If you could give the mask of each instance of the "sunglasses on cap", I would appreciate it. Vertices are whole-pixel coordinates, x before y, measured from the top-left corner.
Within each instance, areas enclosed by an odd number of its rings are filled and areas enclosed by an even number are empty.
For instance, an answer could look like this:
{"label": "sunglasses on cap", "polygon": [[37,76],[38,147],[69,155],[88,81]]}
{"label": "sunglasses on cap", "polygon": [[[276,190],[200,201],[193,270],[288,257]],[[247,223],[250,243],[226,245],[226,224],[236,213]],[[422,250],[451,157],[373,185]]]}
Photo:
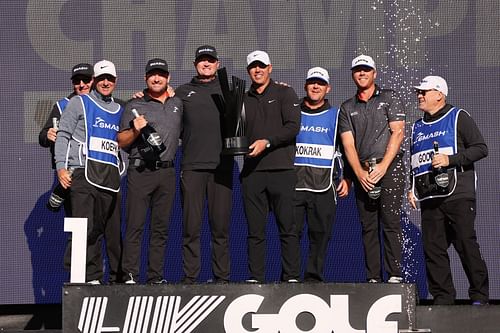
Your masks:
{"label": "sunglasses on cap", "polygon": [[79,85],[82,80],[84,84],[86,84],[90,83],[92,79],[91,77],[82,76],[79,76],[72,78],[72,81],[73,85]]}

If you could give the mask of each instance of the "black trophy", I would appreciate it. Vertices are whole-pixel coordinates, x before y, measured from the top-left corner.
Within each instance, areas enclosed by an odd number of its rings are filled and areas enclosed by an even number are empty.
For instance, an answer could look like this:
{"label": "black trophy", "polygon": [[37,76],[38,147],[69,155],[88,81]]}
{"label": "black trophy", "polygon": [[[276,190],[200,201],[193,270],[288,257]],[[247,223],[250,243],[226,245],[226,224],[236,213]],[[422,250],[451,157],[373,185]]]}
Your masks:
{"label": "black trophy", "polygon": [[220,117],[221,129],[223,137],[223,144],[222,155],[243,155],[250,152],[248,140],[245,129],[245,121],[243,99],[245,91],[245,87],[246,81],[232,75],[231,86],[230,90],[226,69],[222,68],[218,70],[218,78],[221,86],[222,96],[218,94],[212,96],[220,113]]}

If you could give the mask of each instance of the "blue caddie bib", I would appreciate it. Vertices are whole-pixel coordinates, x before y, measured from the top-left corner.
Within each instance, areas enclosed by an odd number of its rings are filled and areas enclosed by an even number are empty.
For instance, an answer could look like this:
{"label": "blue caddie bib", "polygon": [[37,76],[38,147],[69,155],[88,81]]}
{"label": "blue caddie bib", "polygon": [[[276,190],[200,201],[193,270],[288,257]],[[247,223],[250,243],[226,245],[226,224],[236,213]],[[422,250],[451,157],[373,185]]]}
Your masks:
{"label": "blue caddie bib", "polygon": [[432,122],[425,122],[422,118],[416,121],[412,129],[411,156],[411,162],[413,181],[413,192],[418,200],[422,200],[439,197],[445,197],[451,195],[455,189],[456,181],[456,168],[448,168],[448,173],[450,181],[447,189],[443,192],[439,191],[437,184],[435,183],[433,169],[431,164],[434,153],[433,145],[435,141],[439,144],[439,154],[453,155],[457,153],[457,123],[459,113],[466,110],[459,109],[454,107],[443,116],[437,120]]}
{"label": "blue caddie bib", "polygon": [[119,150],[117,141],[117,137],[121,116],[123,109],[120,105],[114,103],[110,105],[109,109],[102,107],[88,95],[80,96],[83,104],[86,128],[86,146],[87,154],[85,170],[87,181],[97,187],[116,192],[118,192],[120,187],[119,160]]}

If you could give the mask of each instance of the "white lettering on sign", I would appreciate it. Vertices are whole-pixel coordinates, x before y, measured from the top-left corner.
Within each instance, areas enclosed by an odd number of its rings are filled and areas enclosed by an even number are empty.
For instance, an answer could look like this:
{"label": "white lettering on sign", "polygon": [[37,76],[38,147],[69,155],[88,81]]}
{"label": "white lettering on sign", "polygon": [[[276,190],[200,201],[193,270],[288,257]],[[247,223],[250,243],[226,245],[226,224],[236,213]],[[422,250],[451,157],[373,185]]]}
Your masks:
{"label": "white lettering on sign", "polygon": [[[368,310],[366,330],[358,330],[351,327],[349,319],[349,312],[348,295],[330,295],[330,306],[318,296],[307,294],[296,295],[285,301],[277,314],[264,314],[258,313],[259,308],[264,300],[263,296],[252,294],[240,296],[228,306],[224,318],[224,327],[226,332],[237,333],[277,333],[281,332],[294,333],[303,333],[304,331],[297,327],[296,320],[297,316],[302,313],[309,313],[315,317],[314,327],[306,332],[311,333],[339,332],[348,333],[398,333],[398,321],[386,321],[387,316],[393,313],[400,313],[402,309],[402,295],[389,295],[379,298]],[[251,314],[251,331],[243,327],[242,320],[246,314]]]}

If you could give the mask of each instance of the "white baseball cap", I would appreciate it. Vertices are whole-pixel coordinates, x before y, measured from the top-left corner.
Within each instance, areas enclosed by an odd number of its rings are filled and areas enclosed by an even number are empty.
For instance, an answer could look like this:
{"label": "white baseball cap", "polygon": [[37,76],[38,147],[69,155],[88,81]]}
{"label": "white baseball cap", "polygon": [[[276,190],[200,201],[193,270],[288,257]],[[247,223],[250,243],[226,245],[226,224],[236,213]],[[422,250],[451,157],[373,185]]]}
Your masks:
{"label": "white baseball cap", "polygon": [[251,52],[247,57],[247,65],[249,65],[253,63],[254,62],[258,61],[262,63],[267,66],[268,65],[271,63],[270,60],[269,56],[266,52],[258,50]]}
{"label": "white baseball cap", "polygon": [[421,82],[418,86],[415,86],[416,89],[421,90],[427,91],[428,90],[435,90],[439,91],[445,95],[446,97],[448,94],[448,88],[447,83],[444,78],[443,78],[439,76],[426,76]]}
{"label": "white baseball cap", "polygon": [[325,81],[328,85],[329,83],[329,75],[327,70],[321,67],[313,67],[308,70],[306,80],[313,79],[319,79]]}
{"label": "white baseball cap", "polygon": [[101,75],[108,74],[116,78],[116,72],[115,65],[111,62],[107,60],[103,60],[98,62],[94,65],[94,77],[97,77]]}
{"label": "white baseball cap", "polygon": [[351,69],[352,69],[358,66],[365,66],[369,67],[373,69],[376,69],[375,63],[372,57],[365,55],[360,55],[352,60],[352,62]]}

